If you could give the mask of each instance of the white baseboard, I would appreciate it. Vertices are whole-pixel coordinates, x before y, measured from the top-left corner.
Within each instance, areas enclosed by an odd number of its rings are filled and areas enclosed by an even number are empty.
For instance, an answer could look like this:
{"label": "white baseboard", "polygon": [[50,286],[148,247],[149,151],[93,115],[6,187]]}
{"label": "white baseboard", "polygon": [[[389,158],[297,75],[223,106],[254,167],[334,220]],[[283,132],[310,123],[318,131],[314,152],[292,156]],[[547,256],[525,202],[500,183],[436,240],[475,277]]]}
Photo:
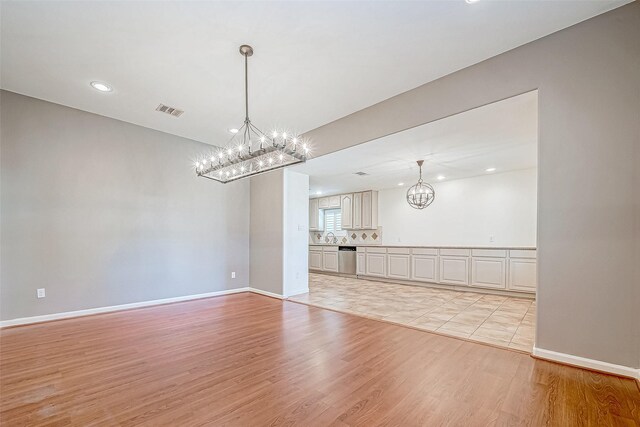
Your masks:
{"label": "white baseboard", "polygon": [[286,298],[282,295],[254,288],[251,287],[247,289],[251,292],[279,299],[283,299]]}
{"label": "white baseboard", "polygon": [[248,287],[243,287],[234,289],[191,295],[132,303],[103,307],[51,314],[0,321],[0,328],[11,326],[22,325],[83,316],[124,310],[171,303],[212,297],[252,291],[252,292],[263,293],[263,291],[258,292]]}
{"label": "white baseboard", "polygon": [[532,354],[538,358],[584,368],[636,379],[640,380],[640,369],[633,368],[621,365],[612,364],[607,362],[591,359],[581,357],[534,347]]}
{"label": "white baseboard", "polygon": [[90,315],[145,307],[198,299],[213,297],[244,292],[251,292],[279,299],[285,299],[282,295],[250,287],[243,287],[234,289],[191,295],[132,303],[103,307],[43,315],[6,320],[0,322],[0,328],[37,323],[70,318],[86,316]]}

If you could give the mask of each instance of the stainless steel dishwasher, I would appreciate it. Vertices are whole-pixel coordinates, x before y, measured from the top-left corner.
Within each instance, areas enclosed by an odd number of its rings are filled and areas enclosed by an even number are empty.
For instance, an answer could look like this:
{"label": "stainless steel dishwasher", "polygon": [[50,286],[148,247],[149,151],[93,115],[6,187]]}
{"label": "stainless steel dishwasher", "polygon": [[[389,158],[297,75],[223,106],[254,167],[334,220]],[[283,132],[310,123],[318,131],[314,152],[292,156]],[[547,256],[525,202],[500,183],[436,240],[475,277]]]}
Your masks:
{"label": "stainless steel dishwasher", "polygon": [[356,275],[356,246],[338,246],[338,272],[344,274]]}

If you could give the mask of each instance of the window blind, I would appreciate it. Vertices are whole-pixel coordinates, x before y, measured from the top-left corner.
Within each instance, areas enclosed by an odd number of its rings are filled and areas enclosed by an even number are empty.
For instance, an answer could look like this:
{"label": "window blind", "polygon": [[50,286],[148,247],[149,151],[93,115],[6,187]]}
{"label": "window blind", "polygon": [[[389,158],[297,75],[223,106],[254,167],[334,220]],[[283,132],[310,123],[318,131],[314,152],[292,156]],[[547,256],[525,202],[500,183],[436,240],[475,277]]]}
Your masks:
{"label": "window blind", "polygon": [[325,232],[332,232],[337,235],[339,233],[343,233],[341,219],[341,209],[331,209],[329,210],[325,210],[324,217],[325,215]]}

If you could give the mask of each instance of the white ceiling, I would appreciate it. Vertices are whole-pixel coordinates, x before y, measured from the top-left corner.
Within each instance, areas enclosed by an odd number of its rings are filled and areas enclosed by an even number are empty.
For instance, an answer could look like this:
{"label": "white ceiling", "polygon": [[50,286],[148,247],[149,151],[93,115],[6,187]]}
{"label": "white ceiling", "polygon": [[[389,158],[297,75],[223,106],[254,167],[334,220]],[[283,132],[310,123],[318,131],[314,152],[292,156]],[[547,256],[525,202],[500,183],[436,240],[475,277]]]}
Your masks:
{"label": "white ceiling", "polygon": [[[253,122],[265,131],[274,125],[289,126],[290,130],[304,132],[435,79],[624,4],[631,0],[567,1],[488,1],[468,4],[463,0],[443,1],[337,1],[246,2],[42,1],[1,1],[1,88],[220,146],[230,137],[226,129],[240,126],[243,119],[243,89],[242,58],[236,49],[244,42],[253,45],[256,53],[250,60],[251,105]],[[160,102],[187,111],[178,119],[153,111]],[[104,81],[115,87],[113,93],[103,94],[88,87],[92,80]]]}
{"label": "white ceiling", "polygon": [[[443,175],[447,181],[488,174],[486,168],[497,168],[494,174],[537,167],[537,91],[533,91],[372,141],[313,159],[291,169],[310,175],[310,196],[314,197],[319,190],[324,195],[371,189],[395,188],[402,182],[407,187],[416,183],[418,179],[418,167],[414,161],[424,159],[423,178],[430,183],[438,182],[437,175]],[[365,176],[354,175],[359,171],[370,174]]]}

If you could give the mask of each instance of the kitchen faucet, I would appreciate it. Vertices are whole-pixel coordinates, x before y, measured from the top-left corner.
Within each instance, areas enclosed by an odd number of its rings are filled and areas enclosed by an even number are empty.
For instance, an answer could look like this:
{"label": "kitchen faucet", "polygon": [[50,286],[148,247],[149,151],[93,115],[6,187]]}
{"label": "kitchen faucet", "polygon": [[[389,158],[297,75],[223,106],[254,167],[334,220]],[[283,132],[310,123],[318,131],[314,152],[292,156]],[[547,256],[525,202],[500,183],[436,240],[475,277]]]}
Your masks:
{"label": "kitchen faucet", "polygon": [[333,232],[329,232],[326,234],[326,238],[329,238],[329,234],[330,236],[331,234],[332,238],[329,242],[333,244],[337,244],[338,240],[334,233]]}

